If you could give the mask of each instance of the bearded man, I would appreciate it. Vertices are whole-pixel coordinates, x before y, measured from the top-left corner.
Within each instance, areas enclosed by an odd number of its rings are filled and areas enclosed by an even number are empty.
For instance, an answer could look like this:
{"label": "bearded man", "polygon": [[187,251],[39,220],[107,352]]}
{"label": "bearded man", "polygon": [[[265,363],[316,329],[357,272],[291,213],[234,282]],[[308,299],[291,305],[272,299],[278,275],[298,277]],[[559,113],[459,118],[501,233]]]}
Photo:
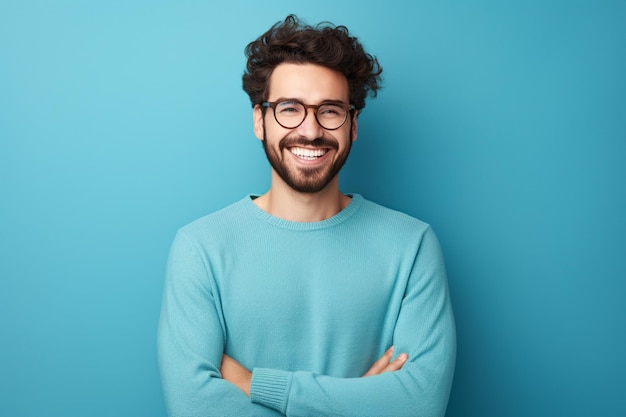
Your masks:
{"label": "bearded man", "polygon": [[167,411],[171,416],[349,416],[444,416],[451,386],[455,360],[455,328],[444,263],[437,239],[430,226],[408,215],[382,207],[357,194],[344,194],[339,190],[338,175],[357,136],[357,119],[368,95],[375,96],[380,86],[382,70],[376,58],[366,53],[358,40],[344,27],[325,23],[314,27],[303,24],[294,16],[288,16],[246,47],[247,65],[242,84],[251,99],[255,135],[261,142],[271,166],[271,186],[265,194],[250,196],[179,229],[172,246],[167,268],[158,339],[160,368]]}

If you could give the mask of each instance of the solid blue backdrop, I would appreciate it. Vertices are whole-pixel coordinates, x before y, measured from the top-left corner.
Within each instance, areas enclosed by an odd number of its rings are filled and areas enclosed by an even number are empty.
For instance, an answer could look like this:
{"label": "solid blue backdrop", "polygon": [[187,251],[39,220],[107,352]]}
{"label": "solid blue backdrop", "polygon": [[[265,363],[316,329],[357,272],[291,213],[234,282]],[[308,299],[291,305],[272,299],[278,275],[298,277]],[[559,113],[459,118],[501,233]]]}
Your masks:
{"label": "solid blue backdrop", "polygon": [[360,132],[341,180],[342,188],[432,223],[443,245],[458,328],[458,363],[447,416],[626,416],[626,302],[626,5],[623,1],[423,2],[373,7],[364,1],[324,2],[130,2],[46,1],[0,2],[0,375],[0,416],[164,416],[155,343],[165,261],[176,228],[252,193],[263,193],[269,185],[269,169],[259,141],[253,136],[250,103],[241,88],[245,44],[291,12],[312,23],[325,19],[348,26],[384,66],[385,87],[376,100],[370,101],[359,119]]}

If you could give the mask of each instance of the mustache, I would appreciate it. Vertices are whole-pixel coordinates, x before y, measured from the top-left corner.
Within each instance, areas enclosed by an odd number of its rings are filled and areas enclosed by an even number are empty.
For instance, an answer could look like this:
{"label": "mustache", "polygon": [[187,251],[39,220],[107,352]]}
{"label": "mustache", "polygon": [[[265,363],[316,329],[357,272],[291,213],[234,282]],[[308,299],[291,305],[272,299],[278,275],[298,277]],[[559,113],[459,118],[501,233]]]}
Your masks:
{"label": "mustache", "polygon": [[281,140],[279,144],[279,149],[282,150],[287,147],[301,146],[305,147],[309,146],[321,148],[329,148],[338,149],[339,146],[337,141],[330,139],[320,137],[313,140],[302,138],[285,138]]}

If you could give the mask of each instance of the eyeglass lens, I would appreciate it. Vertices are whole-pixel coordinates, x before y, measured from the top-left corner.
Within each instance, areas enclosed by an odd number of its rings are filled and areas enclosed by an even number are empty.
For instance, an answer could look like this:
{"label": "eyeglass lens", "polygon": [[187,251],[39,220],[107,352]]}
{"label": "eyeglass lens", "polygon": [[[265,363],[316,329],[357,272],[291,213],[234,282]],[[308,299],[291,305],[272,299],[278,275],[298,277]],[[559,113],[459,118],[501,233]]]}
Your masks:
{"label": "eyeglass lens", "polygon": [[[286,128],[294,128],[300,125],[305,119],[308,111],[302,103],[295,101],[284,101],[276,103],[275,112],[276,119],[280,124]],[[328,103],[319,106],[315,114],[317,120],[320,125],[327,129],[337,129],[346,121],[347,110],[338,104]]]}

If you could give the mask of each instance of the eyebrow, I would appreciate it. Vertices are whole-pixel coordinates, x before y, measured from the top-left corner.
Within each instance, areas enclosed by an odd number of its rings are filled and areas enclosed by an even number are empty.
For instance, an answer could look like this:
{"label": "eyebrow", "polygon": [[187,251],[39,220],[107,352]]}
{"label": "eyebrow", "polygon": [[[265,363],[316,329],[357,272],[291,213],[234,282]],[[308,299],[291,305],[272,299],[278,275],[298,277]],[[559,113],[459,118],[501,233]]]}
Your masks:
{"label": "eyebrow", "polygon": [[[338,104],[344,106],[350,104],[344,102],[340,100],[326,99],[327,100],[323,100],[318,104],[315,105],[332,104]],[[274,102],[287,101],[292,101],[299,102],[304,104],[306,103],[302,100],[297,98],[289,97],[280,97],[275,100],[272,101]]]}

